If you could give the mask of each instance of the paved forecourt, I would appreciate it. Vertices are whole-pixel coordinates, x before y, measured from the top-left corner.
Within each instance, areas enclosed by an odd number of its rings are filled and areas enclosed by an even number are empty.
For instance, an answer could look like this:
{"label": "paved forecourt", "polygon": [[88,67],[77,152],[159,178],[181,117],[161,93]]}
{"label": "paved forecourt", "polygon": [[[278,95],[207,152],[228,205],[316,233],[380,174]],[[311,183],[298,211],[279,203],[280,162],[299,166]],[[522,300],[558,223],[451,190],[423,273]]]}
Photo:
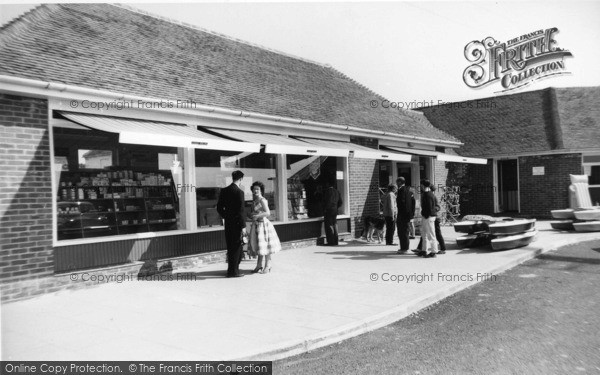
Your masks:
{"label": "paved forecourt", "polygon": [[[387,325],[475,283],[502,277],[501,272],[537,255],[564,245],[600,237],[600,233],[570,233],[553,231],[548,222],[537,222],[538,240],[527,247],[499,252],[457,249],[454,240],[457,236],[452,227],[442,227],[450,250],[444,255],[427,259],[409,255],[396,255],[397,247],[371,244],[359,240],[343,243],[337,247],[315,246],[284,251],[274,256],[271,274],[249,274],[255,264],[254,260],[243,261],[241,268],[247,275],[241,278],[224,278],[226,264],[213,264],[199,269],[164,275],[162,281],[140,281],[122,278],[122,282],[105,283],[97,287],[61,292],[1,305],[2,360],[193,360],[197,361],[242,359],[275,360],[326,345]],[[418,239],[411,241],[411,249],[416,247]]]}

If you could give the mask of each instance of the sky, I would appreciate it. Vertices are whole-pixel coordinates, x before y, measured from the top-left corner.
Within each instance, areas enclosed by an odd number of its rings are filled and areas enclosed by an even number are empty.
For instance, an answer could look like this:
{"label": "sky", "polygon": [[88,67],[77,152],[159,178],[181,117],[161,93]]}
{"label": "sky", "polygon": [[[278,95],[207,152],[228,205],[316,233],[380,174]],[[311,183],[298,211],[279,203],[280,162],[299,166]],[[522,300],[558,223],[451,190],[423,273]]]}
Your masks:
{"label": "sky", "polygon": [[[425,102],[434,103],[466,100],[507,94],[498,81],[479,88],[468,87],[463,80],[463,73],[472,63],[465,58],[465,47],[471,42],[491,37],[502,43],[526,34],[555,27],[559,31],[553,35],[555,46],[571,52],[572,56],[564,58],[564,73],[536,81],[511,93],[554,87],[600,86],[600,70],[596,67],[600,59],[600,49],[596,45],[600,37],[600,2],[593,1],[529,2],[489,1],[467,2],[446,1],[392,2],[301,2],[293,3],[259,2],[163,3],[127,2],[127,4],[161,16],[188,23],[262,46],[323,64],[328,64],[391,101],[407,106]],[[10,4],[4,0],[0,0],[0,23],[4,23],[33,7]]]}

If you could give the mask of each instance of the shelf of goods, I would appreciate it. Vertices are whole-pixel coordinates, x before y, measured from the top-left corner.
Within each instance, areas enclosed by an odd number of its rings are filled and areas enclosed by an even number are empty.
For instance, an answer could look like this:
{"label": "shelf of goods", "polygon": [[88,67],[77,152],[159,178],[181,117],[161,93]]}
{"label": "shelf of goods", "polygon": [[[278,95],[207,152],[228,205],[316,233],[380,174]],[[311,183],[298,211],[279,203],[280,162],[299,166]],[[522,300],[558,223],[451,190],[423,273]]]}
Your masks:
{"label": "shelf of goods", "polygon": [[177,195],[170,172],[134,172],[130,170],[122,171],[102,171],[96,172],[84,171],[62,172],[58,189],[57,204],[57,234],[59,240],[84,238],[170,230],[177,229]]}

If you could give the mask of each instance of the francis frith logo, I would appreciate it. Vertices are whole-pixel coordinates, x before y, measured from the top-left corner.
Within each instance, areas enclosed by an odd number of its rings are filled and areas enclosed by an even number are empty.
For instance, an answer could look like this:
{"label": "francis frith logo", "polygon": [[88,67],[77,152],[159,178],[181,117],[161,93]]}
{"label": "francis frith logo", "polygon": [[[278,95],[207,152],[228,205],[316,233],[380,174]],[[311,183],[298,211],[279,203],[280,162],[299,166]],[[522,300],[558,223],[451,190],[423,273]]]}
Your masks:
{"label": "francis frith logo", "polygon": [[473,88],[479,88],[497,82],[501,85],[504,91],[517,89],[540,79],[558,75],[571,74],[566,71],[564,59],[573,56],[570,52],[556,46],[555,34],[559,32],[557,28],[549,28],[545,30],[541,29],[512,39],[504,43],[502,43],[489,36],[481,41],[473,41],[466,45],[464,52],[465,58],[473,64],[466,68],[463,74],[463,79],[466,85]]}

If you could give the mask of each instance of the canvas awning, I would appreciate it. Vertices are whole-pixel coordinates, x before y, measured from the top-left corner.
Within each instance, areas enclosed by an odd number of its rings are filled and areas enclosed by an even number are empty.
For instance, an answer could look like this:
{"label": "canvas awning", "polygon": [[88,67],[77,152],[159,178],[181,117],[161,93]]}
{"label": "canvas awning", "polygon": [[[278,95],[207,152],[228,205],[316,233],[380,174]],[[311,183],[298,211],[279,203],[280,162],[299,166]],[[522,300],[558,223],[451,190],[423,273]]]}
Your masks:
{"label": "canvas awning", "polygon": [[351,155],[355,158],[382,160],[389,160],[406,162],[411,161],[411,156],[403,153],[393,152],[384,150],[380,150],[360,145],[347,142],[324,140],[301,138],[297,138],[303,141],[315,144],[315,145],[333,147],[349,150]]}
{"label": "canvas awning", "polygon": [[439,152],[436,151],[397,147],[393,146],[385,146],[385,148],[390,150],[412,155],[424,156],[435,157],[438,161],[456,162],[472,164],[487,164],[487,159],[478,158],[464,157],[457,155],[452,155]]}
{"label": "canvas awning", "polygon": [[330,145],[319,145],[280,135],[265,133],[248,132],[231,130],[215,129],[210,129],[211,131],[236,140],[248,142],[259,143],[265,145],[265,153],[282,154],[307,155],[333,156],[342,157],[348,157],[350,151],[346,148],[341,148]]}
{"label": "canvas awning", "polygon": [[248,152],[260,152],[260,143],[233,141],[200,131],[194,127],[184,124],[170,123],[95,115],[67,112],[60,112],[60,114],[69,120],[92,129],[119,134],[119,143],[146,145],[177,147],[231,151]]}

